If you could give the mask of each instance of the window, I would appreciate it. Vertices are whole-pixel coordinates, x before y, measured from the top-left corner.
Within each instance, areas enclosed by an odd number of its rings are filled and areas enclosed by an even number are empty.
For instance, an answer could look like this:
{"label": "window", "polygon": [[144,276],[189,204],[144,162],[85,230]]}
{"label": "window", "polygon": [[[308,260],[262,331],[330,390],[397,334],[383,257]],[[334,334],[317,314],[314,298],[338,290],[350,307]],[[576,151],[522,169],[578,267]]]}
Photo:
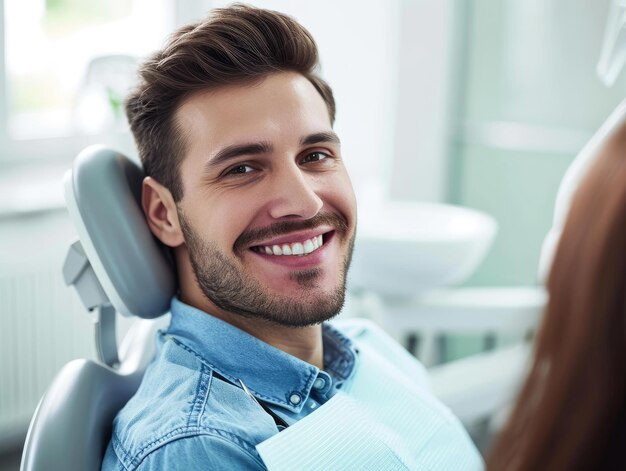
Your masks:
{"label": "window", "polygon": [[99,143],[117,149],[132,157],[135,153],[132,138],[127,128],[122,107],[123,96],[135,79],[137,61],[160,47],[169,33],[178,26],[204,16],[211,6],[210,0],[0,0],[0,218],[58,210],[64,207],[62,178],[74,158],[86,146]]}
{"label": "window", "polygon": [[123,97],[133,82],[137,59],[160,46],[167,28],[163,7],[158,9],[159,3],[142,0],[111,0],[96,2],[84,0],[4,0],[5,18],[6,135],[11,139],[30,139],[110,132],[124,127],[121,103]]}

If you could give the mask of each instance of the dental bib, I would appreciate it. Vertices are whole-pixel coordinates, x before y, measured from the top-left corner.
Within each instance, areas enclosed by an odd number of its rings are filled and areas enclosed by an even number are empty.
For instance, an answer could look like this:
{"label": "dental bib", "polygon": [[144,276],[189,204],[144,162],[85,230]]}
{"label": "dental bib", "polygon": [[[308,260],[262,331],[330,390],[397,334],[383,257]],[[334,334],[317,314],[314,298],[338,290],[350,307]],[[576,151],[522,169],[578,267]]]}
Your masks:
{"label": "dental bib", "polygon": [[459,421],[429,393],[418,387],[399,366],[402,362],[393,362],[382,356],[369,342],[356,338],[355,345],[359,351],[359,359],[353,380],[347,383],[343,392],[339,392],[317,410],[286,429],[257,445],[257,450],[269,471],[290,469],[307,470],[358,470],[362,469],[383,470],[483,470],[482,459]]}

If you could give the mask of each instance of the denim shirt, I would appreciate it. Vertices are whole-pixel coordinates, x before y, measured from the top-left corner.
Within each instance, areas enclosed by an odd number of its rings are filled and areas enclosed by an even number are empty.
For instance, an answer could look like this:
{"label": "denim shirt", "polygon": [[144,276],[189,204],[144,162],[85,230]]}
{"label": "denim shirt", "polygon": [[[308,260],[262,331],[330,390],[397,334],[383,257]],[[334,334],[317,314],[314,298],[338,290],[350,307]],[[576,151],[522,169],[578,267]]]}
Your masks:
{"label": "denim shirt", "polygon": [[[174,297],[171,306],[172,321],[167,332],[158,334],[156,358],[150,365],[137,392],[115,418],[112,437],[105,455],[102,470],[203,469],[266,469],[255,447],[259,443],[276,434],[282,428],[278,422],[290,425],[314,411],[336,393],[353,373],[357,360],[357,354],[350,339],[329,324],[323,324],[324,371],[265,343],[253,336],[221,320],[185,304]],[[256,402],[247,392],[255,396]]]}
{"label": "denim shirt", "polygon": [[323,324],[324,371],[271,346],[227,323],[174,299],[171,306],[172,320],[167,332],[158,334],[156,357],[147,370],[137,392],[115,418],[112,437],[102,466],[103,470],[185,470],[208,469],[231,470],[262,469],[337,470],[342,469],[483,470],[482,459],[460,422],[431,392],[425,368],[376,325],[363,319],[348,319],[333,324],[341,325],[341,332],[329,324]]}

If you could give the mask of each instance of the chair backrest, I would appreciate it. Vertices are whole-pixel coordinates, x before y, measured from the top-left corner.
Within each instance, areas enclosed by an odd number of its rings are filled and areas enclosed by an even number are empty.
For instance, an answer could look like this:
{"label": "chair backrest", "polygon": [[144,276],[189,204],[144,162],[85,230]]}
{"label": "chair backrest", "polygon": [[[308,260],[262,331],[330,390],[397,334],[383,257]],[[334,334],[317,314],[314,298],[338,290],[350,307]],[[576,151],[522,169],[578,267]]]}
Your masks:
{"label": "chair backrest", "polygon": [[21,467],[22,471],[47,470],[66,470],[70,469],[93,470],[100,469],[102,460],[110,434],[111,426],[114,417],[136,390],[140,376],[125,377],[105,366],[90,360],[76,359],[65,365],[57,375],[40,402],[31,423],[25,446]]}
{"label": "chair backrest", "polygon": [[[86,275],[82,277],[82,283],[75,283],[66,277],[80,291],[82,285],[91,284],[88,296],[80,295],[89,310],[98,307],[111,312],[111,305],[123,315],[140,317],[130,329],[120,347],[119,364],[111,367],[92,360],[74,360],[62,368],[41,400],[31,421],[22,458],[21,469],[25,471],[81,469],[86,470],[99,470],[110,435],[113,418],[137,390],[146,367],[154,356],[156,330],[166,325],[169,320],[164,314],[176,289],[174,273],[167,252],[152,235],[145,221],[141,207],[141,186],[144,174],[140,166],[121,154],[99,146],[93,146],[80,153],[65,179],[66,201],[80,240],[80,247],[72,246],[71,280],[79,279],[83,272],[91,271],[92,282]],[[112,338],[98,340],[115,345],[115,329],[110,327],[101,331]],[[76,262],[76,257],[84,256],[87,260]]]}
{"label": "chair backrest", "polygon": [[136,391],[146,367],[154,356],[156,331],[167,326],[169,315],[155,320],[139,320],[131,326],[120,347],[120,369],[116,370],[91,360],[79,359],[66,364],[57,375],[41,400],[31,421],[23,453],[21,471],[99,470],[106,446],[109,440],[113,418]]}

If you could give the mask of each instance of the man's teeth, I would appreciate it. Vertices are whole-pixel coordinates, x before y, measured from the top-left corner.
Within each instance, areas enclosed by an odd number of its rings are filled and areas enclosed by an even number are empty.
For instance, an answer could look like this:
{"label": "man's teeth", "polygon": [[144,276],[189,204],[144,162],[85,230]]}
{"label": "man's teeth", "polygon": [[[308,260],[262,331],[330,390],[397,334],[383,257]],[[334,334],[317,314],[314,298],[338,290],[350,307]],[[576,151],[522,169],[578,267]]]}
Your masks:
{"label": "man's teeth", "polygon": [[322,235],[320,235],[309,239],[308,239],[303,242],[298,242],[289,244],[285,244],[268,246],[261,246],[257,247],[257,250],[268,255],[306,255],[311,253],[323,245],[323,239]]}

